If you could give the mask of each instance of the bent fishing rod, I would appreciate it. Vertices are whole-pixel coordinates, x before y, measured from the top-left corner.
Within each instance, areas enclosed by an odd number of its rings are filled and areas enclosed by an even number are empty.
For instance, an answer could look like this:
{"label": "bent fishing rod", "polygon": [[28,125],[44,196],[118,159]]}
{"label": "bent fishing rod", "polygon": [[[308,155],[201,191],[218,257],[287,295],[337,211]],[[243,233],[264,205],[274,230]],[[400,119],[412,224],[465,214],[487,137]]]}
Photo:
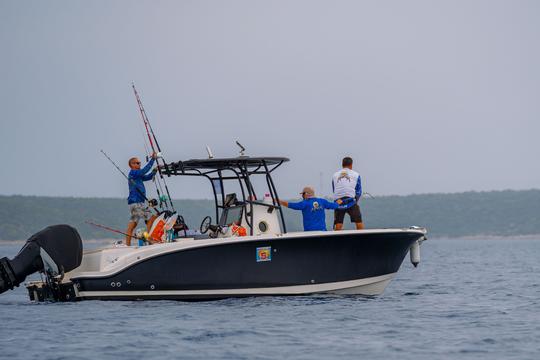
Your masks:
{"label": "bent fishing rod", "polygon": [[[166,163],[161,154],[161,149],[158,142],[147,115],[139,95],[135,87],[134,83],[132,83],[132,86],[142,119],[145,126],[146,131],[152,151],[158,155],[158,157],[156,160],[158,172],[160,177],[163,182],[171,209],[175,211],[168,187],[165,180],[160,167],[158,159],[161,158],[163,164],[166,168]],[[166,206],[168,206],[167,201],[165,201]]]}
{"label": "bent fishing rod", "polygon": [[159,211],[154,207],[158,205],[156,200],[154,199],[148,199],[146,196],[133,180],[133,179],[129,178],[113,160],[101,149],[100,151],[111,163],[124,177],[128,180],[129,184],[134,185],[135,188],[138,192],[159,215]]}

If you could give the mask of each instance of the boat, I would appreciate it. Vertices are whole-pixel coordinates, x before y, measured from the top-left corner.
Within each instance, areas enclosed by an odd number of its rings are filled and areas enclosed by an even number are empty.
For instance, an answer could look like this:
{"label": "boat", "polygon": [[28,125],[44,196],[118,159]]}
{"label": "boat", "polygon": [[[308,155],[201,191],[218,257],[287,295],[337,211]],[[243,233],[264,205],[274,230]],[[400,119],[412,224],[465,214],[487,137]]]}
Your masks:
{"label": "boat", "polygon": [[[285,217],[273,178],[274,172],[290,159],[283,157],[240,157],[195,159],[161,164],[160,169],[166,177],[194,176],[208,179],[213,191],[215,210],[213,219],[209,214],[203,219],[198,231],[189,230],[180,215],[175,218],[181,230],[165,229],[162,242],[141,246],[112,245],[101,249],[83,251],[81,238],[75,229],[67,225],[52,226],[31,237],[15,259],[0,258],[0,293],[19,285],[31,273],[40,271],[43,280],[26,283],[31,301],[125,300],[209,300],[233,297],[310,295],[315,294],[380,295],[395,276],[408,252],[414,265],[420,261],[420,245],[426,238],[426,229],[420,227],[330,231],[287,231]],[[256,185],[265,188],[265,192],[256,191]]]}

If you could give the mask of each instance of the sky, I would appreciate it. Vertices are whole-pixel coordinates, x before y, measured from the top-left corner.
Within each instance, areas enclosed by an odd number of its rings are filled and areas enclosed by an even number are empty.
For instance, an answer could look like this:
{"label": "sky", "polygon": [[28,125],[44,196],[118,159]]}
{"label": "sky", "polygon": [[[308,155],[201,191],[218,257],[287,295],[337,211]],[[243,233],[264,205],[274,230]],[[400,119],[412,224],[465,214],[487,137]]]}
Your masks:
{"label": "sky", "polygon": [[[295,197],[304,185],[314,185],[318,194],[329,195],[332,174],[339,169],[342,156],[352,156],[366,191],[374,195],[540,188],[540,141],[540,2],[536,1],[202,1],[0,1],[0,152],[3,156],[0,183],[0,194],[118,197],[127,196],[127,183],[98,150],[103,149],[126,170],[129,156],[144,156],[142,125],[130,83],[135,82],[167,162],[205,157],[208,144],[216,157],[238,156],[235,140],[241,141],[250,156],[286,156],[292,160],[275,172],[275,180],[282,197]],[[168,182],[174,198],[208,198],[212,192],[205,180],[171,178]]]}

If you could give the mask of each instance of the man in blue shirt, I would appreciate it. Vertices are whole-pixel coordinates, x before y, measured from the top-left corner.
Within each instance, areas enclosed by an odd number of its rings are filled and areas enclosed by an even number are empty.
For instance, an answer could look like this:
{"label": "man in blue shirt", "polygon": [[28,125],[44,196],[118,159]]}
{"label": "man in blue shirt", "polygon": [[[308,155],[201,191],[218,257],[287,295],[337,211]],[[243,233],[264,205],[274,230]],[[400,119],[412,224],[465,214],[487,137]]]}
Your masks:
{"label": "man in blue shirt", "polygon": [[337,203],[331,202],[323,198],[319,198],[315,197],[315,193],[313,187],[305,187],[301,193],[303,200],[299,202],[293,203],[280,200],[280,205],[296,210],[301,210],[303,215],[303,221],[304,231],[326,231],[325,209],[337,209],[339,204]]}
{"label": "man in blue shirt", "polygon": [[157,169],[151,170],[157,156],[156,156],[155,152],[148,163],[141,169],[141,161],[136,157],[130,158],[128,164],[131,170],[128,175],[129,195],[127,200],[130,210],[130,220],[128,224],[126,240],[126,245],[131,246],[131,238],[134,230],[141,219],[145,221],[148,229],[149,229],[155,217],[151,215],[151,211],[146,202],[146,190],[144,185],[144,181],[148,181],[152,179],[156,173]]}

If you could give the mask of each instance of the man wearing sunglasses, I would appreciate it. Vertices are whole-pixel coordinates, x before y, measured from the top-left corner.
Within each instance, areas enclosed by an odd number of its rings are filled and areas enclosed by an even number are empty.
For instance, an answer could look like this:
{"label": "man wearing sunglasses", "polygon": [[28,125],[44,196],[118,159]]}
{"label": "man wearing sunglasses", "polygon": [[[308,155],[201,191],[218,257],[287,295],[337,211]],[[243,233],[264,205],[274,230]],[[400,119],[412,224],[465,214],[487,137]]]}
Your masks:
{"label": "man wearing sunglasses", "polygon": [[304,188],[301,193],[303,200],[295,203],[280,200],[280,205],[296,210],[301,210],[303,215],[303,221],[304,231],[326,231],[325,209],[337,209],[341,201],[338,203],[331,202],[323,198],[319,198],[315,197],[315,193],[313,188],[308,186]]}
{"label": "man wearing sunglasses", "polygon": [[146,203],[146,190],[144,185],[144,181],[148,181],[152,179],[156,173],[157,169],[151,170],[157,156],[155,152],[148,163],[141,169],[141,161],[136,157],[130,158],[128,164],[131,170],[128,175],[129,194],[128,199],[128,203],[130,210],[130,219],[126,233],[130,235],[126,237],[126,245],[130,246],[132,234],[140,219],[141,220],[145,221],[148,229],[149,229],[155,217],[152,214],[150,209]]}

